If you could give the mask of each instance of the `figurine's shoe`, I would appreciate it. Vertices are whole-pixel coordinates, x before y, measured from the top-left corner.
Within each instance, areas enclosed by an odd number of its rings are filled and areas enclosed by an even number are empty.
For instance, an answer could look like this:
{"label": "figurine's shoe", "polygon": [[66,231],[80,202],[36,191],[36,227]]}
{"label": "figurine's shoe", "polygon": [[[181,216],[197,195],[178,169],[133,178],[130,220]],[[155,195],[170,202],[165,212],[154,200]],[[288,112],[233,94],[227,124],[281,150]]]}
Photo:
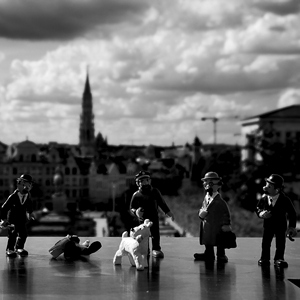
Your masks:
{"label": "figurine's shoe", "polygon": [[205,253],[195,253],[194,256],[194,260],[197,261],[209,261],[207,262],[214,261],[215,259],[215,257],[213,256],[209,256]]}
{"label": "figurine's shoe", "polygon": [[221,255],[223,256],[217,256],[217,262],[222,263],[227,263],[228,261],[228,257],[225,255]]}
{"label": "figurine's shoe", "polygon": [[11,250],[6,250],[6,253],[7,257],[13,258],[17,257],[17,253],[15,251]]}
{"label": "figurine's shoe", "polygon": [[28,251],[27,251],[24,249],[17,249],[16,251],[18,255],[20,255],[22,257],[28,256]]}
{"label": "figurine's shoe", "polygon": [[263,267],[270,266],[270,261],[265,259],[261,259],[258,261],[258,265]]}
{"label": "figurine's shoe", "polygon": [[288,267],[288,263],[282,259],[278,259],[280,260],[275,260],[274,263],[275,266],[278,267],[282,268],[286,268]]}
{"label": "figurine's shoe", "polygon": [[91,243],[89,247],[84,249],[83,249],[81,254],[84,255],[89,255],[99,250],[102,246],[102,244],[98,241],[94,241],[96,242]]}
{"label": "figurine's shoe", "polygon": [[160,250],[152,250],[152,256],[156,258],[164,258],[164,253]]}

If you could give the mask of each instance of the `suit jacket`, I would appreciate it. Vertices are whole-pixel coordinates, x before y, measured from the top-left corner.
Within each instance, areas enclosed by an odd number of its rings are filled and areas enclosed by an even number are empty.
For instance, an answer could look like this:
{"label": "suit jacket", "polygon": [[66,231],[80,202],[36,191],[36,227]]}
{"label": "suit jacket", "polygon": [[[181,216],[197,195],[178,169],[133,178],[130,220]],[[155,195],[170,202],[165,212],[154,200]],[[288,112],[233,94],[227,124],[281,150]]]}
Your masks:
{"label": "suit jacket", "polygon": [[215,246],[219,245],[218,244],[218,236],[221,231],[221,227],[224,225],[231,225],[231,219],[229,209],[227,204],[219,194],[217,194],[214,199],[207,208],[204,200],[201,209],[206,209],[208,213],[204,220],[201,220],[200,227],[200,244]]}
{"label": "suit jacket", "polygon": [[136,191],[133,195],[130,204],[130,210],[133,209],[137,209],[140,207],[144,209],[144,213],[143,218],[145,219],[149,219],[153,222],[157,222],[158,219],[159,207],[165,214],[171,211],[162,196],[160,192],[157,188],[153,188],[148,192],[144,193],[140,190]]}
{"label": "suit jacket", "polygon": [[274,206],[270,206],[268,202],[268,196],[264,195],[258,202],[256,212],[259,217],[260,212],[266,210],[271,212],[271,217],[267,219],[264,219],[264,228],[269,227],[268,228],[272,227],[276,230],[280,230],[285,231],[287,228],[287,216],[289,220],[289,227],[295,228],[296,226],[297,216],[296,211],[289,197],[288,197],[282,192],[281,192]]}
{"label": "suit jacket", "polygon": [[32,202],[30,194],[27,195],[27,197],[26,201],[22,204],[18,195],[18,190],[15,190],[8,198],[2,206],[1,209],[1,219],[7,219],[9,223],[14,224],[24,224],[28,221],[26,212],[27,213],[32,213],[33,209]]}

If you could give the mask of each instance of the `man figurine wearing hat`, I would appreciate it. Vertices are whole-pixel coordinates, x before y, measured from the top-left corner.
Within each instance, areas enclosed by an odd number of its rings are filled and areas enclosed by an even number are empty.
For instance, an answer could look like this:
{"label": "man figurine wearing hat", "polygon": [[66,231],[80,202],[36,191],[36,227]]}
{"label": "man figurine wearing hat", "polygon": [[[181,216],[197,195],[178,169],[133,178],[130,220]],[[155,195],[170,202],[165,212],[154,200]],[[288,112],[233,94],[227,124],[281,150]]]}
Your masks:
{"label": "man figurine wearing hat", "polygon": [[10,195],[1,208],[1,212],[0,217],[2,221],[1,223],[1,227],[8,227],[8,241],[6,251],[6,255],[9,257],[15,257],[18,255],[23,256],[27,256],[28,252],[24,248],[25,243],[28,235],[26,225],[27,222],[32,219],[32,215],[33,209],[30,193],[33,184],[33,180],[31,176],[27,174],[22,174],[17,180],[17,189]]}
{"label": "man figurine wearing hat", "polygon": [[225,253],[224,247],[219,244],[218,239],[220,232],[227,232],[231,231],[231,221],[230,212],[228,206],[219,193],[219,190],[222,184],[222,180],[216,172],[207,172],[202,180],[203,182],[203,186],[205,190],[205,196],[200,211],[199,209],[200,227],[200,245],[205,245],[205,249],[204,253],[194,253],[194,259],[197,260],[211,262],[215,260],[214,246],[217,246],[217,262],[222,263],[227,263],[228,259]]}
{"label": "man figurine wearing hat", "polygon": [[[293,237],[297,234],[296,227],[296,211],[290,199],[283,193],[284,179],[279,175],[273,173],[270,177],[265,179],[266,183],[263,188],[264,194],[258,203],[256,212],[259,218],[264,219],[261,257],[258,263],[261,266],[270,266],[270,253],[271,243],[275,234],[276,240],[276,249],[274,259],[274,266],[285,268],[288,267],[288,263],[284,260],[284,256],[286,241],[286,236]],[[289,225],[287,228],[287,214],[289,219]]]}
{"label": "man figurine wearing hat", "polygon": [[160,192],[157,188],[152,187],[151,182],[150,173],[146,171],[141,171],[135,176],[135,180],[138,187],[138,191],[133,194],[130,204],[130,212],[134,217],[138,219],[141,224],[143,223],[146,218],[153,222],[153,224],[150,229],[152,238],[152,256],[156,258],[163,258],[164,254],[161,250],[160,242],[159,219],[159,208],[164,212],[167,217],[171,217],[174,221],[174,216],[162,196]]}

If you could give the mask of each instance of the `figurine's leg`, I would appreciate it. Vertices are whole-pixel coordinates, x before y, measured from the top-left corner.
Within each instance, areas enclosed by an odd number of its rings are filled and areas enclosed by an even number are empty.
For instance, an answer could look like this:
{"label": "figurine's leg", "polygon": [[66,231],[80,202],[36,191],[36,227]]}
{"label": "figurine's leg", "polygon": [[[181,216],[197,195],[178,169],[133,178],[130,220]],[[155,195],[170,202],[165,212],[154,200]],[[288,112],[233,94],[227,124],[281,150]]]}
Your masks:
{"label": "figurine's leg", "polygon": [[117,252],[116,252],[113,260],[113,264],[116,265],[121,265],[122,261],[122,258],[123,254],[121,250],[117,250]]}
{"label": "figurine's leg", "polygon": [[155,221],[153,221],[153,224],[150,229],[152,237],[152,250],[161,251],[160,240],[160,236],[159,223],[158,219]]}
{"label": "figurine's leg", "polygon": [[16,229],[18,232],[18,236],[15,247],[17,249],[24,249],[24,246],[28,235],[26,225],[24,224],[17,225],[15,225]]}
{"label": "figurine's leg", "polygon": [[128,255],[129,260],[132,266],[136,266],[136,264],[133,258],[131,253],[127,253]]}
{"label": "figurine's leg", "polygon": [[9,250],[14,251],[15,250],[15,246],[17,238],[17,233],[15,229],[16,228],[9,228],[8,231],[8,239],[7,246],[6,250]]}
{"label": "figurine's leg", "polygon": [[139,253],[138,255],[134,254],[133,256],[134,262],[135,260],[136,269],[139,270],[144,270],[144,266],[141,264],[142,260],[141,256]]}
{"label": "figurine's leg", "polygon": [[271,229],[267,228],[265,228],[263,234],[262,242],[262,246],[261,259],[264,260],[269,261],[270,259],[270,254],[271,244],[274,236],[274,232],[272,228]]}
{"label": "figurine's leg", "polygon": [[142,254],[141,256],[144,268],[148,268],[148,255],[146,254]]}
{"label": "figurine's leg", "polygon": [[96,252],[97,251],[102,247],[102,244],[98,241],[96,241],[92,243],[87,247],[83,247],[85,246],[79,245],[79,246],[81,250],[81,255],[89,255]]}
{"label": "figurine's leg", "polygon": [[284,256],[286,243],[286,234],[285,236],[286,231],[284,230],[285,231],[280,231],[276,233],[276,240],[275,238],[276,244],[276,249],[274,259],[274,261],[279,259],[284,260]]}
{"label": "figurine's leg", "polygon": [[75,260],[79,259],[81,254],[81,250],[79,246],[75,242],[71,241],[68,241],[65,246],[64,251],[64,258],[67,260]]}

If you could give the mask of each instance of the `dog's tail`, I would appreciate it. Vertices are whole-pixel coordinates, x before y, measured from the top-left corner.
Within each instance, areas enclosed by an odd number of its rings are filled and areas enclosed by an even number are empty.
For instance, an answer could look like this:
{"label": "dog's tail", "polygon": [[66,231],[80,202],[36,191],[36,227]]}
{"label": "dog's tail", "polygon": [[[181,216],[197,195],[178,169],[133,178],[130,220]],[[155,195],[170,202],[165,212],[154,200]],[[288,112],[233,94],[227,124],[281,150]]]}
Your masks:
{"label": "dog's tail", "polygon": [[124,231],[122,235],[122,238],[128,237],[128,232],[126,231]]}

